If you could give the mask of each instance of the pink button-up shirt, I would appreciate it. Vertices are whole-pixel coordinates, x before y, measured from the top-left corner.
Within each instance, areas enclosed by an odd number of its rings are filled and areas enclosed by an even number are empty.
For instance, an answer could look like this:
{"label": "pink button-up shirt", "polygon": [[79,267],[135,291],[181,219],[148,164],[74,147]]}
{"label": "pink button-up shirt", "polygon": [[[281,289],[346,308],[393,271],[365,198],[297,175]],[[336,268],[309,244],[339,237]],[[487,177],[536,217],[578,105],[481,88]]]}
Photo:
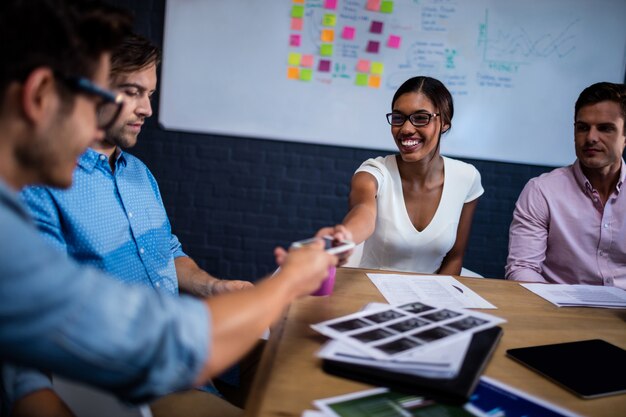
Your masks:
{"label": "pink button-up shirt", "polygon": [[567,167],[559,168],[530,180],[523,190],[516,204],[509,235],[509,253],[504,275],[508,279],[520,281],[571,284],[586,284],[615,286],[626,289],[626,192],[620,192],[626,178],[625,163],[622,159],[620,178],[604,207],[598,193],[583,174],[578,161]]}

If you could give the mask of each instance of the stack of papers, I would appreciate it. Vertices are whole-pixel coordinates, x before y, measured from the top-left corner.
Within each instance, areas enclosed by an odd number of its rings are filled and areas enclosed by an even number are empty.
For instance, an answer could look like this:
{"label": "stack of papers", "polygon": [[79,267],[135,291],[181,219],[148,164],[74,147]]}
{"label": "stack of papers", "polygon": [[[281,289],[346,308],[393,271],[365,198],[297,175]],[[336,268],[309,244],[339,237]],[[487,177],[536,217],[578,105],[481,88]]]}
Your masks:
{"label": "stack of papers", "polygon": [[506,321],[492,315],[460,309],[430,305],[419,302],[415,302],[396,306],[376,303],[370,304],[362,311],[310,326],[315,330],[333,339],[323,347],[317,355],[322,358],[360,365],[371,366],[396,372],[433,378],[454,378],[458,373],[463,361],[473,334],[495,326]]}
{"label": "stack of papers", "polygon": [[605,286],[587,285],[549,284],[537,283],[539,284],[519,284],[527,289],[559,307],[566,307],[579,306],[590,307],[613,308],[626,308],[626,291],[616,287]]}

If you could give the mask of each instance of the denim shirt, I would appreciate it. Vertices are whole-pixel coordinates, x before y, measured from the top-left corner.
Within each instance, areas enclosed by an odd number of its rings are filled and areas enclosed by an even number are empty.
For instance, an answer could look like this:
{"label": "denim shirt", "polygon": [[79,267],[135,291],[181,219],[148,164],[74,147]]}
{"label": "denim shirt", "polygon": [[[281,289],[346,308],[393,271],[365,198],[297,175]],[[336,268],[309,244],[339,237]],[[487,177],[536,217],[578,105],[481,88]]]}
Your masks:
{"label": "denim shirt", "polygon": [[0,242],[0,360],[41,369],[104,388],[128,400],[137,402],[191,386],[207,359],[210,336],[210,313],[203,302],[189,297],[172,297],[142,286],[128,286],[88,266],[79,266],[44,239],[33,224],[17,196],[0,179],[0,228],[2,235]]}
{"label": "denim shirt", "polygon": [[89,148],[79,159],[71,188],[62,190],[45,187],[29,187],[23,190],[21,196],[28,207],[37,226],[45,236],[79,263],[92,265],[128,283],[146,285],[171,294],[179,293],[174,258],[185,255],[176,236],[171,233],[171,229],[156,181],[146,166],[138,158],[121,151],[115,160],[115,171],[111,170],[107,157]]}

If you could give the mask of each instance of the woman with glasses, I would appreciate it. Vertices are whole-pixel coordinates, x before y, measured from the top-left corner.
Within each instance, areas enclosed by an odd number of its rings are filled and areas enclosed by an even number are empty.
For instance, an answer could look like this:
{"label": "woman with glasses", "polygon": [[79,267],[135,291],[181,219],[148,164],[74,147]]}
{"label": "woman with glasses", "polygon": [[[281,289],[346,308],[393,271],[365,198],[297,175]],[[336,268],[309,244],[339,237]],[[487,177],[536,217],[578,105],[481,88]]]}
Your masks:
{"label": "woman with glasses", "polygon": [[479,172],[473,165],[442,156],[440,152],[440,137],[451,128],[453,113],[453,101],[450,92],[440,81],[429,77],[420,76],[409,79],[400,86],[392,100],[391,112],[386,115],[399,153],[367,160],[357,170],[352,179],[349,200],[350,210],[340,225],[321,229],[316,235],[332,235],[337,239],[353,240],[357,244],[363,242],[360,264],[353,265],[365,268],[460,275],[472,220],[479,196],[484,192]]}

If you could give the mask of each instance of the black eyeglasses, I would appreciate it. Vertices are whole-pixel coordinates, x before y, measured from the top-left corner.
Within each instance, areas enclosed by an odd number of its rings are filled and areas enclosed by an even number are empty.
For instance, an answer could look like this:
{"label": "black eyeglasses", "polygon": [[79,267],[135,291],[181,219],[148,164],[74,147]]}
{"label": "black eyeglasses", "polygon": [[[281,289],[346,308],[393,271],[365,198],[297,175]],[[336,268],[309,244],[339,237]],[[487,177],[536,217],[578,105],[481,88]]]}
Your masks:
{"label": "black eyeglasses", "polygon": [[114,124],[122,110],[124,101],[122,94],[116,94],[109,90],[104,89],[98,86],[88,79],[83,77],[69,77],[56,75],[69,87],[76,91],[91,95],[102,99],[97,105],[98,129],[106,130]]}
{"label": "black eyeglasses", "polygon": [[428,125],[433,117],[439,116],[441,114],[437,113],[417,112],[407,116],[401,113],[394,112],[386,114],[387,121],[390,125],[398,127],[404,125],[407,119],[410,121],[413,126],[418,127],[422,127]]}

